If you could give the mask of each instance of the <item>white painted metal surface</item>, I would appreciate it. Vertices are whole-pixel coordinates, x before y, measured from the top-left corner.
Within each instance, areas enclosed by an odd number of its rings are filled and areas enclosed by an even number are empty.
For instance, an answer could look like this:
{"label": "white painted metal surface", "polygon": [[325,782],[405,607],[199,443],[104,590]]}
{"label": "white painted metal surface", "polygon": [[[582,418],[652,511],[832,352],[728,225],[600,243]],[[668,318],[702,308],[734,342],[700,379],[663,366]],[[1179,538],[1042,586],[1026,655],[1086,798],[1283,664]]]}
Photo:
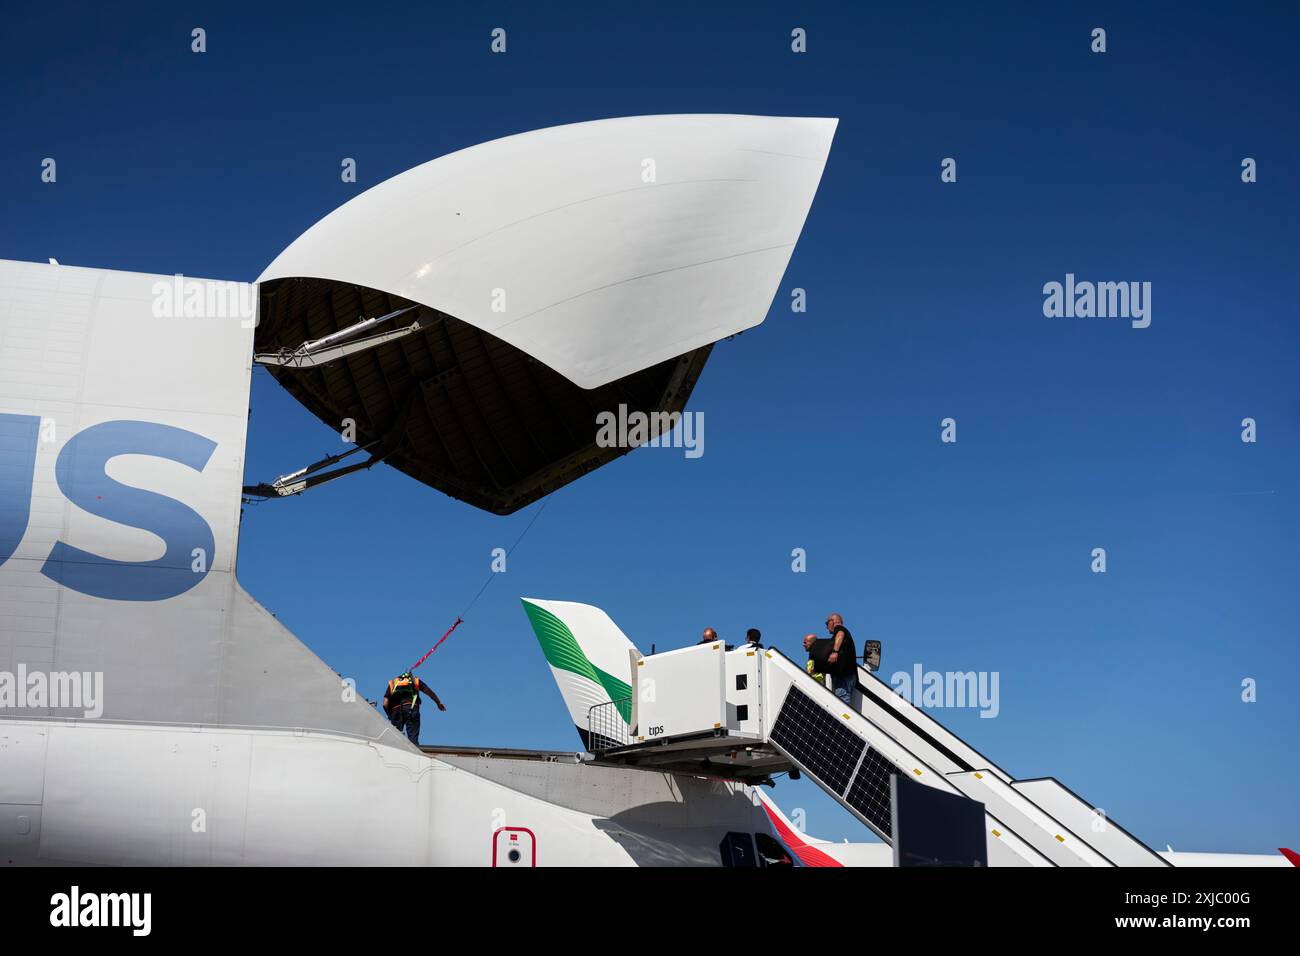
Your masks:
{"label": "white painted metal surface", "polygon": [[726,658],[721,641],[648,656],[637,662],[635,691],[638,705],[636,742],[670,739],[685,735],[698,735],[727,729]]}
{"label": "white painted metal surface", "polygon": [[1186,852],[1169,849],[1158,853],[1163,859],[1177,867],[1295,867],[1293,863],[1280,854],[1251,854],[1208,852]]}
{"label": "white painted metal surface", "polygon": [[[535,836],[540,865],[718,865],[718,844],[728,830],[769,832],[766,817],[741,787],[648,772],[565,763],[495,759],[491,772],[439,760],[411,749],[339,736],[211,728],[185,730],[99,722],[32,722],[0,720],[0,776],[11,783],[21,779],[28,792],[6,791],[0,810],[0,864],[197,865],[492,865],[497,831],[503,826],[525,828]],[[22,772],[8,755],[17,749],[41,754],[41,773]]]}
{"label": "white painted metal surface", "polygon": [[[574,724],[581,732],[587,729],[591,707],[631,697],[632,653],[637,649],[603,610],[586,604],[523,598],[522,603],[537,634],[546,658]],[[630,719],[631,707],[626,711]]]}
{"label": "white painted metal surface", "polygon": [[[375,738],[392,731],[358,695],[343,695],[340,678],[239,587],[235,573],[255,313],[234,315],[227,300],[254,302],[245,284],[188,279],[181,297],[195,308],[176,310],[174,277],[0,261],[0,416],[11,442],[4,519],[19,542],[0,564],[0,670],[95,672],[103,675],[102,719],[183,725],[303,728]],[[16,428],[28,419],[42,423],[33,463],[21,463]]]}
{"label": "white painted metal surface", "polygon": [[761,650],[742,646],[726,654],[726,724],[731,736],[761,736],[763,731],[761,685]]}
{"label": "white painted metal surface", "polygon": [[1114,864],[1031,800],[995,775],[981,771],[948,774],[948,780],[968,797],[984,804],[988,812],[1058,866],[1110,867]]}
{"label": "white painted metal surface", "polygon": [[834,119],[717,115],[666,115],[610,119],[537,130],[485,143],[433,160],[379,184],[323,218],[281,253],[259,278],[323,277],[382,290],[445,312],[517,346],[584,388],[593,388],[763,322],[816,193],[837,123]]}
{"label": "white painted metal surface", "polygon": [[1166,861],[1101,812],[1053,778],[1013,781],[1012,786],[1088,842],[1118,866],[1166,866]]}

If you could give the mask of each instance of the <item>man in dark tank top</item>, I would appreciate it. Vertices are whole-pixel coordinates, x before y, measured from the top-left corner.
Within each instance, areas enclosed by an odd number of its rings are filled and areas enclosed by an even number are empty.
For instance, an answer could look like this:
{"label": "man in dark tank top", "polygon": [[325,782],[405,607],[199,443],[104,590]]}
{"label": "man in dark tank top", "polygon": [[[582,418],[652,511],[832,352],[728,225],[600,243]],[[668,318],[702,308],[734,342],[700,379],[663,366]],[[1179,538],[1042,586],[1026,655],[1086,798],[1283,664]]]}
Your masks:
{"label": "man in dark tank top", "polygon": [[844,625],[841,615],[837,613],[829,614],[826,623],[833,645],[827,660],[834,693],[847,704],[852,705],[852,692],[856,682],[856,647],[851,633]]}

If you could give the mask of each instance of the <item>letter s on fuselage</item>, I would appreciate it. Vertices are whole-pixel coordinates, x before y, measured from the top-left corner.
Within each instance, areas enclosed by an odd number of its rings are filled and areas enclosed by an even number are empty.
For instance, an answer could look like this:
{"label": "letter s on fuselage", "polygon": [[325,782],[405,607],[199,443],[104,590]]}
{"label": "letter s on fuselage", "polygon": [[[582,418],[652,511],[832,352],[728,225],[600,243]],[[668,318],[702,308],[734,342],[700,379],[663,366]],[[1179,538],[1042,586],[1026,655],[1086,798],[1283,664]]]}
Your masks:
{"label": "letter s on fuselage", "polygon": [[[199,584],[213,563],[215,542],[210,525],[195,510],[171,497],[121,484],[106,473],[108,460],[121,455],[142,455],[171,460],[201,473],[217,447],[215,441],[181,428],[151,422],[118,420],[90,426],[70,438],[60,452],[54,470],[60,490],[73,505],[106,520],[153,533],[165,541],[165,554],[151,561],[131,562],[102,557],[57,540],[43,565],[42,574],[61,585],[88,595],[114,600],[157,601],[175,597]],[[0,566],[10,559],[25,534],[29,520],[40,418],[33,416],[0,413]],[[205,556],[200,570],[193,570],[192,557],[198,548]]]}

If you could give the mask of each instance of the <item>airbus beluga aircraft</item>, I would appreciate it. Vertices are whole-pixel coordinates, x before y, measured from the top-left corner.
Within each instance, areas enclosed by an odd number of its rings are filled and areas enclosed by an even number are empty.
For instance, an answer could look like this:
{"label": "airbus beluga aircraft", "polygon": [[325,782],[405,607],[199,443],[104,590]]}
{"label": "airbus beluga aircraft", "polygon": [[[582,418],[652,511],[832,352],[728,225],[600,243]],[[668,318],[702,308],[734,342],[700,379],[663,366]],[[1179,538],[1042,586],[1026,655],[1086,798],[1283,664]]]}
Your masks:
{"label": "airbus beluga aircraft", "polygon": [[[862,670],[851,708],[775,651],[709,645],[645,657],[602,611],[586,604],[530,599],[523,606],[585,745],[580,753],[413,746],[243,589],[235,574],[242,498],[287,496],[381,462],[476,507],[506,515],[628,452],[595,443],[594,413],[620,406],[658,416],[682,411],[714,343],[764,320],[818,188],[836,120],[690,115],[611,119],[513,135],[443,157],[387,180],[331,213],[291,244],[253,284],[10,261],[0,262],[0,861],[9,864],[314,865],[890,865],[895,857],[893,789],[904,775],[971,808],[991,865],[1156,865],[1286,860],[1154,852],[1115,825],[1095,832],[1091,807],[1054,780],[1016,781]],[[244,469],[251,373],[261,363],[319,419],[356,440],[351,451],[245,487]],[[885,842],[835,845],[800,835],[760,788],[778,772],[806,773]]]}

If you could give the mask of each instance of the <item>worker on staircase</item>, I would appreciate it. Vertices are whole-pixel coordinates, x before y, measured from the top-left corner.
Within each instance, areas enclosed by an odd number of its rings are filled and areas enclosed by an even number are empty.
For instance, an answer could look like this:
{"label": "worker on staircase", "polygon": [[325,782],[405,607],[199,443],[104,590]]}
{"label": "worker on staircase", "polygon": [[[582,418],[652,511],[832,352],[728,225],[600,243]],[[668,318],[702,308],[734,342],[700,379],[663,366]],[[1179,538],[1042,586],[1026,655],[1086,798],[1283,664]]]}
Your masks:
{"label": "worker on staircase", "polygon": [[832,641],[832,649],[827,658],[829,672],[832,679],[832,688],[836,696],[847,704],[852,705],[852,693],[856,683],[857,668],[855,643],[840,614],[832,613],[827,617],[826,625]]}
{"label": "worker on staircase", "polygon": [[825,679],[828,668],[827,658],[832,648],[832,641],[828,638],[819,639],[812,633],[803,636],[803,647],[809,656],[806,665],[806,670],[808,674],[820,683],[825,684]]}

